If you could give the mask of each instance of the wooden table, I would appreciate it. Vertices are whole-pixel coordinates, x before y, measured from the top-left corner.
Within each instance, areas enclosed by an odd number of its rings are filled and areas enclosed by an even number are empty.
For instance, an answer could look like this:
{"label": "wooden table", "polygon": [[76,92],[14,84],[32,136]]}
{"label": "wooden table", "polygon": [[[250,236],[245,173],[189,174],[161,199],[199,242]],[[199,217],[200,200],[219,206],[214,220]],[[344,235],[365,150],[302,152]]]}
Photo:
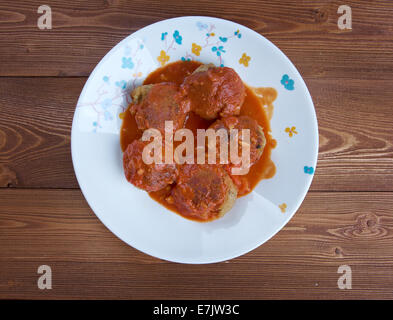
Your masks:
{"label": "wooden table", "polygon": [[[60,298],[203,299],[264,299],[268,298],[313,299],[393,298],[393,4],[392,0],[301,1],[277,0],[175,1],[118,0],[70,1],[51,0],[43,2],[51,6],[53,30],[37,29],[38,9],[42,1],[16,1],[2,0],[0,8],[0,298]],[[259,32],[278,46],[291,59],[305,79],[314,101],[319,123],[320,145],[318,165],[311,189],[297,214],[274,238],[252,252],[233,260],[211,265],[183,265],[158,260],[129,247],[110,232],[97,218],[87,204],[79,188],[73,170],[70,151],[70,133],[73,114],[78,97],[89,74],[105,53],[126,36],[144,26],[163,19],[186,15],[215,16],[235,21]],[[37,267],[48,264],[52,269],[52,290],[39,290],[37,286]],[[344,3],[352,7],[352,30],[339,30],[337,8]],[[352,290],[340,290],[337,285],[339,265],[349,265],[352,270]]]}

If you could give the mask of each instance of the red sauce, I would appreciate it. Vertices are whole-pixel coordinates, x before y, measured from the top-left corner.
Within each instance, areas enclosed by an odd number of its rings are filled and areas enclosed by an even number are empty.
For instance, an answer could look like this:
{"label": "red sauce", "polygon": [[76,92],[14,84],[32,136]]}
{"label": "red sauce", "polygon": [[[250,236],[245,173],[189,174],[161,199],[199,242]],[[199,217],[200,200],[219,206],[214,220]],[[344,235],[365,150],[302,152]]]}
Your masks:
{"label": "red sauce", "polygon": [[[266,139],[266,145],[261,157],[250,169],[247,175],[237,177],[244,180],[248,186],[249,190],[244,195],[252,191],[259,182],[263,179],[268,179],[274,176],[276,169],[274,164],[271,159],[271,151],[276,145],[276,141],[271,136],[270,120],[273,114],[273,102],[277,96],[277,91],[273,88],[253,88],[246,86],[246,97],[241,109],[241,115],[246,115],[256,120],[263,129]],[[178,61],[160,68],[150,73],[143,84],[151,84],[163,82],[174,82],[180,85],[186,76],[190,75],[202,63],[194,61]],[[123,120],[120,135],[120,142],[123,152],[133,140],[138,139],[142,136],[142,132],[138,129],[134,118],[128,109],[120,115]],[[210,121],[202,118],[190,111],[184,127],[192,130],[196,135],[196,129],[207,129],[215,120]],[[174,205],[168,203],[165,199],[170,191],[170,186],[159,191],[149,193],[150,197],[170,210],[182,215]]]}

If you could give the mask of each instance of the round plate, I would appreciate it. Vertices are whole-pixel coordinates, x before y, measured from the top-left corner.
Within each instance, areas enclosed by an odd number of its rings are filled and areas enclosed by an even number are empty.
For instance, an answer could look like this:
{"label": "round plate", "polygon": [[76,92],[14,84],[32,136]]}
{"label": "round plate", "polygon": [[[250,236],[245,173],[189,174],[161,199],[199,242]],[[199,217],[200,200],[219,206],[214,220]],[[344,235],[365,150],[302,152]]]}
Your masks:
{"label": "round plate", "polygon": [[[82,191],[88,203],[100,220],[118,237],[136,249],[158,258],[181,263],[211,263],[230,259],[246,253],[262,244],[279,231],[295,213],[308,191],[316,165],[318,149],[318,127],[313,103],[304,81],[290,60],[275,46],[261,35],[239,24],[216,18],[195,16],[169,19],[148,26],[127,37],[110,50],[96,67],[85,84],[76,108],[72,126],[72,156],[75,172]],[[251,194],[238,199],[234,207],[223,218],[207,223],[200,223],[188,220],[168,210],[150,198],[146,192],[138,189],[126,181],[123,170],[119,136],[121,121],[119,114],[125,110],[130,101],[129,93],[136,86],[140,85],[149,73],[162,65],[181,59],[191,59],[234,68],[247,84],[257,87],[274,87],[279,93],[274,105],[274,114],[271,121],[272,135],[278,142],[271,155],[277,169],[275,176],[271,179],[261,181]]]}

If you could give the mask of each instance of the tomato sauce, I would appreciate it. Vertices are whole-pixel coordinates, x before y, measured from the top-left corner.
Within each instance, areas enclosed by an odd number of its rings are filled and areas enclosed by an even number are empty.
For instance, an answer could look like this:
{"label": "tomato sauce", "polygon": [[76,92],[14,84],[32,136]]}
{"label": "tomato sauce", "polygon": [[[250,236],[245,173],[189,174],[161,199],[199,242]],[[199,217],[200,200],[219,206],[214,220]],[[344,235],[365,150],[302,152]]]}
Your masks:
{"label": "tomato sauce", "polygon": [[[241,192],[242,196],[252,191],[259,182],[263,179],[268,179],[274,176],[276,168],[271,158],[272,149],[276,147],[276,141],[271,136],[271,132],[270,121],[273,114],[273,102],[277,96],[277,91],[273,88],[252,88],[246,85],[246,97],[241,109],[240,115],[246,115],[256,120],[263,129],[266,140],[266,145],[261,157],[250,169],[247,175],[241,176],[235,176],[236,179],[242,179],[247,187],[247,192]],[[169,64],[154,71],[145,79],[144,84],[151,84],[163,82],[173,82],[179,85],[183,82],[184,78],[190,74],[202,64],[196,61],[178,61]],[[131,142],[141,137],[142,133],[137,127],[135,120],[128,109],[120,115],[123,121],[120,133],[120,142],[123,152]],[[206,129],[216,120],[205,120],[194,113],[190,111],[185,124],[185,128],[191,129],[195,135],[197,129]],[[168,203],[165,199],[170,191],[170,186],[162,190],[149,193],[150,197],[172,211],[181,214],[174,205]]]}

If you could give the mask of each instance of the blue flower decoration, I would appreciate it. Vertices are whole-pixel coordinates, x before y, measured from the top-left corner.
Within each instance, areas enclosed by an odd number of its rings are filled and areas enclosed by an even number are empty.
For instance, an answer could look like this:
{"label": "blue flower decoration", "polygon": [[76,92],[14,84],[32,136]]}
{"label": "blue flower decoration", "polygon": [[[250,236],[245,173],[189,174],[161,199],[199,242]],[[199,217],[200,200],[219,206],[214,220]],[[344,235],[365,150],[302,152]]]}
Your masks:
{"label": "blue flower decoration", "polygon": [[104,82],[108,83],[109,81],[109,77],[108,76],[104,76],[103,79]]}
{"label": "blue flower decoration", "polygon": [[133,64],[131,56],[130,58],[129,58],[123,57],[122,60],[122,68],[126,68],[131,69],[134,67],[134,62]]}
{"label": "blue flower decoration", "polygon": [[177,29],[176,31],[175,29],[175,33],[174,31],[173,37],[177,44],[181,45],[182,43],[182,37]]}
{"label": "blue flower decoration", "polygon": [[101,106],[104,110],[108,108],[112,105],[112,99],[108,98],[106,99],[105,99],[101,102]]}
{"label": "blue flower decoration", "polygon": [[116,86],[122,88],[120,89],[125,89],[127,85],[127,82],[124,80],[120,80],[122,81],[116,81],[115,84]]}
{"label": "blue flower decoration", "polygon": [[234,32],[234,35],[238,37],[240,40],[241,36],[240,31],[238,30]]}
{"label": "blue flower decoration", "polygon": [[202,31],[203,29],[207,29],[208,27],[208,25],[198,21],[196,24],[199,30]]}
{"label": "blue flower decoration", "polygon": [[294,80],[290,79],[288,75],[286,74],[284,74],[281,80],[281,84],[288,90],[294,90]]}
{"label": "blue flower decoration", "polygon": [[104,120],[109,121],[109,120],[113,120],[113,117],[110,112],[109,112],[105,110],[104,113]]}
{"label": "blue flower decoration", "polygon": [[143,44],[140,44],[140,48],[141,50],[145,47],[144,46]]}
{"label": "blue flower decoration", "polygon": [[228,39],[225,37],[219,37],[220,41],[225,42],[223,43],[227,42]]}
{"label": "blue flower decoration", "polygon": [[161,34],[161,39],[162,41],[165,40],[166,36],[167,36],[168,32],[165,32]]}
{"label": "blue flower decoration", "polygon": [[184,61],[191,61],[191,59],[189,58],[186,59],[185,57],[181,57],[181,60]]}
{"label": "blue flower decoration", "polygon": [[314,168],[312,167],[304,166],[304,173],[309,174],[310,174],[310,175],[314,173]]}
{"label": "blue flower decoration", "polygon": [[222,46],[218,46],[220,47],[213,46],[212,49],[213,52],[216,52],[217,56],[221,56],[221,53],[225,53],[224,47]]}

